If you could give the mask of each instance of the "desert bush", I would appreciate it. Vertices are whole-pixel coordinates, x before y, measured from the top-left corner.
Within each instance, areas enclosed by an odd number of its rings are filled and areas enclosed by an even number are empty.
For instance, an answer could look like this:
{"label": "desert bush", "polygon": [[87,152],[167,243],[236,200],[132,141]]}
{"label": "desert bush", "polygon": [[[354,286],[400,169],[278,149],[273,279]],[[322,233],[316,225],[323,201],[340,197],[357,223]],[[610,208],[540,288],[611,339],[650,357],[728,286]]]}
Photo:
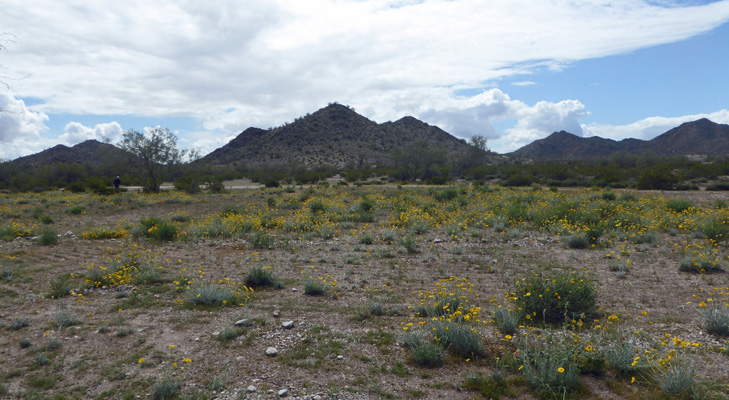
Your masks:
{"label": "desert bush", "polygon": [[521,371],[529,384],[544,398],[563,398],[566,394],[575,390],[579,382],[579,369],[574,354],[574,349],[571,343],[551,336],[535,340],[524,340],[519,347],[518,357],[521,364]]}
{"label": "desert bush", "polygon": [[229,342],[247,333],[247,329],[243,327],[229,326],[220,331],[216,337],[216,339],[224,343]]}
{"label": "desert bush", "polygon": [[51,289],[48,297],[55,298],[61,298],[66,296],[70,294],[72,290],[72,286],[68,275],[64,274],[65,275],[59,275],[51,284]]}
{"label": "desert bush", "polygon": [[411,356],[413,363],[417,366],[429,368],[436,368],[442,366],[443,364],[441,348],[427,340],[420,334],[415,333],[407,333],[404,338],[404,345],[411,350]]}
{"label": "desert bush", "polygon": [[666,202],[666,207],[669,211],[677,213],[681,213],[689,210],[693,205],[689,200],[683,199],[671,199]]}
{"label": "desert bush", "polygon": [[401,244],[406,250],[408,254],[416,254],[420,252],[419,247],[418,249],[417,241],[411,236],[407,236],[401,240]]}
{"label": "desert bush", "polygon": [[15,331],[19,330],[26,327],[30,326],[30,321],[26,318],[20,318],[13,320],[7,328],[10,330]]}
{"label": "desert bush", "polygon": [[273,272],[270,268],[254,267],[250,269],[248,274],[245,280],[245,285],[252,288],[267,287],[281,288],[283,285],[280,280]]}
{"label": "desert bush", "polygon": [[161,241],[171,241],[175,239],[179,231],[177,226],[169,222],[163,220],[157,217],[148,217],[140,220],[140,224],[141,226],[133,230],[132,234],[136,237],[145,237]]}
{"label": "desert bush", "polygon": [[168,280],[165,276],[163,269],[150,265],[143,265],[132,275],[131,280],[131,284],[154,284],[167,282]]}
{"label": "desert bush", "polygon": [[189,304],[197,306],[206,306],[211,307],[229,305],[236,305],[236,296],[228,290],[218,286],[199,286],[201,287],[190,288],[187,292],[186,300]]}
{"label": "desert bush", "polygon": [[714,306],[705,309],[701,313],[704,327],[708,333],[720,336],[729,336],[729,308],[725,307]]}
{"label": "desert bush", "polygon": [[460,324],[453,321],[443,321],[434,323],[434,338],[439,344],[449,351],[458,356],[470,358],[476,357],[484,355],[484,351],[481,345],[481,338],[473,329],[469,324]]}
{"label": "desert bush", "polygon": [[589,319],[596,315],[598,310],[597,303],[597,292],[592,281],[577,274],[563,272],[549,278],[540,274],[533,275],[521,280],[514,290],[518,303],[523,309],[526,317],[552,324],[558,324],[575,319],[580,320]]}
{"label": "desert bush", "polygon": [[79,317],[72,312],[68,310],[61,310],[54,315],[54,320],[57,328],[62,329],[62,328],[72,326],[80,323]]}
{"label": "desert bush", "polygon": [[479,372],[472,372],[468,373],[462,385],[463,389],[477,391],[484,397],[490,399],[498,399],[500,398],[508,393],[508,388],[506,383],[503,379],[503,372],[498,370],[489,377],[485,377]]}
{"label": "desert bush", "polygon": [[689,361],[677,359],[670,362],[665,369],[661,368],[658,373],[653,376],[657,384],[663,392],[671,396],[686,399],[693,399],[697,388],[697,382],[695,377],[696,373],[696,368],[694,363]]}
{"label": "desert bush", "polygon": [[178,381],[171,377],[166,376],[158,382],[153,386],[152,395],[153,400],[167,400],[176,398],[179,394],[181,385]]}
{"label": "desert bush", "polygon": [[602,350],[608,365],[622,375],[632,374],[646,369],[649,365],[641,358],[635,359],[639,356],[639,352],[635,349],[639,349],[638,343],[634,340],[630,338],[624,338],[607,346]]}
{"label": "desert bush", "polygon": [[700,232],[708,239],[718,242],[725,240],[729,237],[729,225],[724,220],[720,218],[708,222],[701,227]]}
{"label": "desert bush", "polygon": [[257,231],[250,236],[250,241],[254,248],[259,249],[269,249],[273,246],[274,242],[273,238],[265,231]]}
{"label": "desert bush", "polygon": [[588,238],[584,235],[580,234],[576,234],[571,236],[567,238],[567,243],[569,248],[576,249],[584,249],[589,246],[589,242]]}
{"label": "desert bush", "polygon": [[314,200],[310,202],[308,206],[312,214],[322,214],[326,212],[327,211],[327,207],[322,201],[318,200]]}
{"label": "desert bush", "polygon": [[304,289],[304,294],[311,296],[325,296],[327,288],[325,284],[319,281],[313,279],[309,279],[305,282]]}
{"label": "desert bush", "polygon": [[68,209],[68,213],[72,214],[73,215],[79,215],[84,213],[85,212],[85,208],[84,207],[79,205],[80,206],[74,206]]}
{"label": "desert bush", "polygon": [[498,307],[494,312],[494,321],[497,327],[502,334],[507,335],[511,335],[515,333],[522,317],[524,312],[517,310],[510,310],[505,307]]}
{"label": "desert bush", "polygon": [[681,260],[679,264],[679,271],[693,273],[715,273],[724,271],[720,262],[719,258],[715,255],[709,252],[709,253],[691,257],[687,257]]}
{"label": "desert bush", "polygon": [[49,246],[55,245],[59,243],[58,235],[56,231],[52,229],[44,229],[41,234],[39,240],[42,245]]}
{"label": "desert bush", "polygon": [[363,235],[363,236],[359,238],[358,242],[361,244],[367,245],[371,245],[374,244],[374,239],[369,235]]}

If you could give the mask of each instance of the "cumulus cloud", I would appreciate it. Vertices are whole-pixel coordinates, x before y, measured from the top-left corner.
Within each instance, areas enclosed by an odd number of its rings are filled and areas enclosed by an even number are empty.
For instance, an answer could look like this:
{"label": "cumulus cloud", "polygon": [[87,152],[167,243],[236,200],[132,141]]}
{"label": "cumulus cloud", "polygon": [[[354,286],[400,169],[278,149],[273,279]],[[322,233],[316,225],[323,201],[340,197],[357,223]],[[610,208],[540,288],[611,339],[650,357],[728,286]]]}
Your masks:
{"label": "cumulus cloud", "polygon": [[[583,130],[579,121],[590,115],[584,104],[576,100],[565,100],[558,102],[541,101],[532,106],[518,100],[511,99],[509,95],[495,88],[471,97],[453,98],[444,98],[430,109],[420,113],[419,117],[446,130],[450,133],[465,138],[478,134],[489,139],[489,146],[494,150],[500,152],[510,151],[557,131],[564,130],[577,135],[583,135]],[[508,121],[516,121],[513,127],[501,131],[496,128],[493,122]]]}
{"label": "cumulus cloud", "polygon": [[72,146],[90,139],[101,141],[116,142],[120,140],[123,134],[123,130],[119,123],[115,122],[98,124],[93,127],[87,127],[80,123],[76,122],[71,122],[66,125],[64,133],[59,138],[66,144]]}
{"label": "cumulus cloud", "polygon": [[[665,7],[641,0],[586,2],[526,0],[491,1],[395,0],[251,0],[243,7],[235,0],[206,3],[191,1],[131,1],[91,3],[83,7],[51,0],[6,0],[0,18],[0,25],[20,38],[2,62],[13,76],[33,76],[16,84],[18,92],[45,100],[31,109],[40,113],[115,114],[154,116],[187,116],[203,120],[205,129],[224,129],[231,133],[252,125],[265,127],[277,125],[332,101],[358,105],[369,116],[417,114],[431,107],[422,99],[440,98],[447,87],[449,100],[458,103],[457,89],[484,87],[496,79],[528,73],[535,68],[561,69],[576,60],[622,53],[648,46],[677,41],[707,31],[729,20],[729,0],[699,6]],[[472,118],[482,118],[489,110],[478,109]],[[392,103],[376,101],[382,97],[398,100]],[[444,101],[444,113],[453,108]]]}
{"label": "cumulus cloud", "polygon": [[0,93],[0,143],[6,143],[21,140],[26,140],[36,138],[48,129],[43,122],[48,121],[48,117],[45,113],[30,111],[26,106],[23,100],[5,93]]}
{"label": "cumulus cloud", "polygon": [[56,141],[50,141],[40,136],[48,130],[45,124],[49,117],[44,112],[34,112],[28,109],[24,101],[6,93],[0,93],[0,159],[8,160],[43,150]]}

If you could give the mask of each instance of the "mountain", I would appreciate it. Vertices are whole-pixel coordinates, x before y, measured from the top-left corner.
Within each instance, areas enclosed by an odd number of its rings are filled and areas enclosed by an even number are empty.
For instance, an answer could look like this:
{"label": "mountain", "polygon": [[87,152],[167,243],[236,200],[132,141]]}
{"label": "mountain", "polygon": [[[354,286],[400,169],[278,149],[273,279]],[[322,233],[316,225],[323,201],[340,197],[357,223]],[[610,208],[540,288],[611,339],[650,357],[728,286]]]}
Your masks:
{"label": "mountain", "polygon": [[657,154],[666,156],[677,155],[699,155],[714,156],[729,155],[729,125],[721,124],[717,124],[705,118],[699,120],[682,124],[649,141],[650,149]]}
{"label": "mountain", "polygon": [[128,155],[128,153],[110,144],[103,143],[95,140],[87,140],[72,147],[68,147],[64,145],[58,145],[35,154],[15,159],[12,163],[23,168],[32,168],[59,163],[66,164],[86,164],[94,166],[106,165],[117,162],[123,162]]}
{"label": "mountain", "polygon": [[390,151],[405,147],[422,140],[431,148],[438,147],[443,149],[449,159],[459,158],[471,148],[465,141],[456,138],[437,127],[429,125],[412,117],[405,117],[397,121],[378,124],[357,113],[349,107],[335,103],[278,128],[266,130],[255,128],[248,128],[227,144],[195,162],[215,166],[228,166],[244,164],[250,167],[269,165],[298,164],[308,166],[328,165],[336,168],[357,167],[366,165],[380,166],[390,162]]}
{"label": "mountain", "polygon": [[714,156],[729,155],[729,125],[717,124],[707,119],[700,120],[685,123],[662,134],[648,141],[636,139],[625,139],[618,141],[596,137],[583,138],[564,131],[556,132],[546,138],[535,141],[507,155],[517,158],[540,160],[574,160],[607,157],[616,152],[625,152],[639,155],[648,152],[663,156],[684,156],[693,155]]}

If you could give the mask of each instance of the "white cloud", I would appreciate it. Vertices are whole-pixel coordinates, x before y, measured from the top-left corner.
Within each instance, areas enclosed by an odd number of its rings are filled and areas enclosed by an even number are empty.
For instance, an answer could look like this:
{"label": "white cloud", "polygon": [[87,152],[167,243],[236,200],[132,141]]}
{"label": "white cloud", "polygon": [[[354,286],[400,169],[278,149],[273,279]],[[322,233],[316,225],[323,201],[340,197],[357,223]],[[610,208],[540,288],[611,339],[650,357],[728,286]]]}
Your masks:
{"label": "white cloud", "polygon": [[45,113],[30,111],[26,106],[23,100],[4,93],[0,93],[0,143],[6,143],[18,140],[25,140],[35,138],[48,129],[43,122],[48,121],[48,117]]}
{"label": "white cloud", "polygon": [[535,83],[537,82],[529,81],[520,81],[518,82],[513,82],[512,85],[519,86],[529,86],[537,84]]}
{"label": "white cloud", "polygon": [[[585,118],[590,114],[582,103],[576,100],[564,100],[556,103],[541,101],[532,106],[518,100],[514,100],[499,89],[490,89],[472,97],[450,98],[445,94],[437,101],[434,97],[429,100],[434,103],[429,110],[419,113],[419,117],[428,122],[436,125],[457,136],[467,138],[477,134],[485,136],[489,141],[489,147],[496,152],[508,152],[557,131],[564,130],[580,136],[583,132],[579,120]],[[493,122],[506,121],[517,121],[513,127],[500,131],[494,126]]]}
{"label": "white cloud", "polygon": [[42,112],[34,112],[28,109],[24,101],[8,94],[4,93],[0,93],[0,159],[12,159],[45,149],[51,142],[40,135],[48,130],[44,122],[48,120],[48,116]]}
{"label": "white cloud", "polygon": [[76,122],[71,122],[66,125],[64,133],[59,138],[67,145],[72,146],[87,140],[109,141],[113,143],[118,141],[122,138],[123,130],[119,123],[115,122],[98,124],[93,127],[87,127],[80,123]]}
{"label": "white cloud", "polygon": [[718,124],[729,124],[729,110],[725,109],[711,113],[697,114],[675,117],[652,117],[643,119],[630,124],[624,125],[590,124],[582,126],[585,136],[597,136],[617,140],[621,140],[627,138],[635,138],[645,140],[649,140],[683,123],[697,120],[702,118],[706,118]]}
{"label": "white cloud", "polygon": [[[605,56],[684,39],[707,31],[729,20],[729,0],[693,7],[664,7],[641,0],[590,2],[523,0],[404,1],[400,0],[251,0],[241,7],[239,1],[161,1],[89,2],[82,6],[50,0],[6,0],[0,18],[0,26],[19,37],[2,60],[11,76],[33,75],[15,84],[17,92],[45,101],[31,108],[37,112],[105,115],[188,116],[204,121],[204,129],[223,129],[232,134],[254,124],[263,127],[277,125],[333,101],[356,105],[369,117],[414,114],[428,110],[449,112],[448,101],[443,101],[442,111],[428,98],[463,102],[456,94],[457,89],[482,87],[495,79],[528,73],[535,67],[558,70],[576,60]],[[480,105],[472,118],[481,118],[490,112]],[[376,101],[383,98],[397,100],[390,103]]]}

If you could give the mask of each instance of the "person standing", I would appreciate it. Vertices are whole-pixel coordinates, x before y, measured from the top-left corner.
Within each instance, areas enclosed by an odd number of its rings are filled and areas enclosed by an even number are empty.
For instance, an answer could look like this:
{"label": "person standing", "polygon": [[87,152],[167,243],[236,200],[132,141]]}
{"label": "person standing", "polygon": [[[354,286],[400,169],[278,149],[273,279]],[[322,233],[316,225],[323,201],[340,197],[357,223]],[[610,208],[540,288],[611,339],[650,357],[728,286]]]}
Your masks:
{"label": "person standing", "polygon": [[115,190],[118,190],[121,183],[121,180],[119,176],[117,176],[114,180],[113,182]]}

